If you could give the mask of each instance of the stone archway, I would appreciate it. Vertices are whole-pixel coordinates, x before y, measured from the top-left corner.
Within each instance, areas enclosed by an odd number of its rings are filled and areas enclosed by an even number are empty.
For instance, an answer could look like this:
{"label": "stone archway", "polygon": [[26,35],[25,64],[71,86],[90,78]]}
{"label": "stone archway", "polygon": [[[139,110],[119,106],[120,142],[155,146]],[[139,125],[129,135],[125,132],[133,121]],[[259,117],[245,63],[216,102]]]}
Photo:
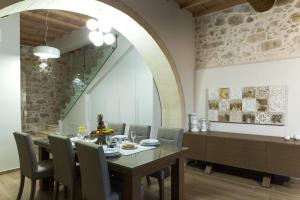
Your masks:
{"label": "stone archway", "polygon": [[162,110],[162,125],[166,127],[182,127],[185,122],[185,110],[183,94],[181,84],[177,70],[173,60],[163,42],[151,27],[147,23],[146,21],[125,4],[111,0],[103,0],[99,1],[93,0],[77,0],[75,5],[74,0],[25,0],[0,10],[0,17],[28,10],[45,9],[49,9],[64,10],[84,14],[92,17],[99,18],[104,17],[110,20],[110,22],[114,28],[128,39],[142,56],[148,65],[152,73],[158,88]]}

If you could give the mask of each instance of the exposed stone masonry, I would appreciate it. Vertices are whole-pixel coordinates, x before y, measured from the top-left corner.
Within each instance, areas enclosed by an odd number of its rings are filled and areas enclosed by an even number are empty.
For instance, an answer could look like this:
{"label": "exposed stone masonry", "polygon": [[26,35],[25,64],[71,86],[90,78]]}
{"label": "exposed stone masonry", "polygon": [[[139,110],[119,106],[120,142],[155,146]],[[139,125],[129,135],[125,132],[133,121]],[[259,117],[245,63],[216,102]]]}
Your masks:
{"label": "exposed stone masonry", "polygon": [[63,110],[70,101],[72,97],[75,93],[79,83],[74,82],[75,79],[83,81],[81,84],[85,82],[92,74],[100,59],[104,56],[104,52],[108,47],[97,48],[92,45],[89,45],[78,50],[68,53],[62,55],[61,58],[50,61],[50,71],[42,71],[39,66],[39,61],[37,57],[33,56],[33,48],[28,46],[21,46],[21,70],[22,74],[21,78],[22,98],[22,131],[33,133],[46,129],[46,125],[51,124],[57,124],[58,121]]}
{"label": "exposed stone masonry", "polygon": [[196,64],[198,68],[204,68],[257,62],[298,57],[300,56],[300,1],[296,0],[278,0],[275,6],[270,10],[266,12],[260,13],[255,12],[249,4],[242,4],[222,11],[199,17],[195,19],[196,29]]}

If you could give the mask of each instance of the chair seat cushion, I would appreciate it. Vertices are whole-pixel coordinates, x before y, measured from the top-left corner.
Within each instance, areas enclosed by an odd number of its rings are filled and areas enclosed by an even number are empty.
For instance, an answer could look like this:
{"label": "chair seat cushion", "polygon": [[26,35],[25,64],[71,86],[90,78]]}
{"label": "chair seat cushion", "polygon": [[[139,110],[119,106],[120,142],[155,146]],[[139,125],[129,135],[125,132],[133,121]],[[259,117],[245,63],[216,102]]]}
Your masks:
{"label": "chair seat cushion", "polygon": [[159,179],[159,178],[162,179],[168,178],[170,175],[170,168],[168,167],[166,168],[165,168],[161,170],[150,175],[149,176]]}
{"label": "chair seat cushion", "polygon": [[44,161],[39,161],[38,164],[37,174],[37,178],[44,178],[53,176],[54,172],[53,164],[52,160],[42,160]]}

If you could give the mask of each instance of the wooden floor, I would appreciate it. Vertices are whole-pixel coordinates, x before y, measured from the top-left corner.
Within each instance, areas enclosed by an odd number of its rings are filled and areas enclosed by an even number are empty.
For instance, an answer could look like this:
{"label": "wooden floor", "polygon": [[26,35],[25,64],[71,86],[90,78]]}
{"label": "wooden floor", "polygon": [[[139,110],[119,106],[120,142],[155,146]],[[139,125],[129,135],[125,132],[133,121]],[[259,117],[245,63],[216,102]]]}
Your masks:
{"label": "wooden floor", "polygon": [[[283,185],[274,185],[270,188],[262,188],[257,181],[250,179],[239,177],[217,172],[210,175],[205,175],[202,169],[188,166],[185,171],[185,199],[188,200],[300,200],[300,181],[293,179]],[[19,172],[13,172],[5,175],[0,175],[0,200],[15,200],[17,194],[19,183]],[[157,199],[158,186],[153,178],[152,182],[153,184],[149,187],[144,181],[144,200],[152,200]],[[45,200],[52,199],[52,192],[46,193],[37,191],[36,195],[36,199]],[[30,188],[30,184],[28,180],[25,184],[23,200],[28,199]],[[166,186],[165,193],[166,199],[170,199],[170,180],[167,180],[165,184]],[[78,194],[78,199],[80,199],[80,194]]]}

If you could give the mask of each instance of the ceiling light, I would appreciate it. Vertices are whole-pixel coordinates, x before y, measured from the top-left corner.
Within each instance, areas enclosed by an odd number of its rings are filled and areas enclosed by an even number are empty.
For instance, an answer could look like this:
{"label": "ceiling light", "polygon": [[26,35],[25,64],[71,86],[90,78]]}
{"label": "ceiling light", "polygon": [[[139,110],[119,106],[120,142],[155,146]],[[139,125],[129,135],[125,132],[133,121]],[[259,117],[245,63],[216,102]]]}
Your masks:
{"label": "ceiling light", "polygon": [[60,56],[60,50],[56,48],[48,46],[38,46],[33,49],[33,54],[36,56],[40,57],[40,59],[45,60],[43,59],[59,58]]}
{"label": "ceiling light", "polygon": [[40,57],[40,59],[44,61],[50,58],[59,58],[60,56],[60,50],[56,48],[48,46],[47,38],[48,34],[49,27],[48,26],[48,17],[50,12],[48,10],[45,21],[46,21],[45,41],[45,46],[38,46],[33,49],[33,54],[36,56]]}
{"label": "ceiling light", "polygon": [[96,42],[100,40],[103,40],[103,33],[102,33],[98,31],[93,31],[89,33],[89,38],[92,42]]}
{"label": "ceiling light", "polygon": [[105,34],[104,37],[104,41],[107,45],[111,45],[116,41],[116,37],[111,33],[107,33],[109,34]]}
{"label": "ceiling light", "polygon": [[89,19],[86,24],[87,28],[92,31],[96,30],[98,28],[98,24],[96,20],[94,19]]}
{"label": "ceiling light", "polygon": [[40,63],[39,67],[42,69],[46,69],[48,67],[48,63],[47,62],[44,62]]}
{"label": "ceiling light", "polygon": [[108,23],[103,21],[104,20],[100,21],[100,19],[98,22],[98,26],[99,30],[100,30],[105,33],[109,33],[112,29],[112,28]]}
{"label": "ceiling light", "polygon": [[103,45],[104,44],[104,40],[103,35],[102,36],[97,38],[97,39],[93,41],[93,44],[98,47]]}

